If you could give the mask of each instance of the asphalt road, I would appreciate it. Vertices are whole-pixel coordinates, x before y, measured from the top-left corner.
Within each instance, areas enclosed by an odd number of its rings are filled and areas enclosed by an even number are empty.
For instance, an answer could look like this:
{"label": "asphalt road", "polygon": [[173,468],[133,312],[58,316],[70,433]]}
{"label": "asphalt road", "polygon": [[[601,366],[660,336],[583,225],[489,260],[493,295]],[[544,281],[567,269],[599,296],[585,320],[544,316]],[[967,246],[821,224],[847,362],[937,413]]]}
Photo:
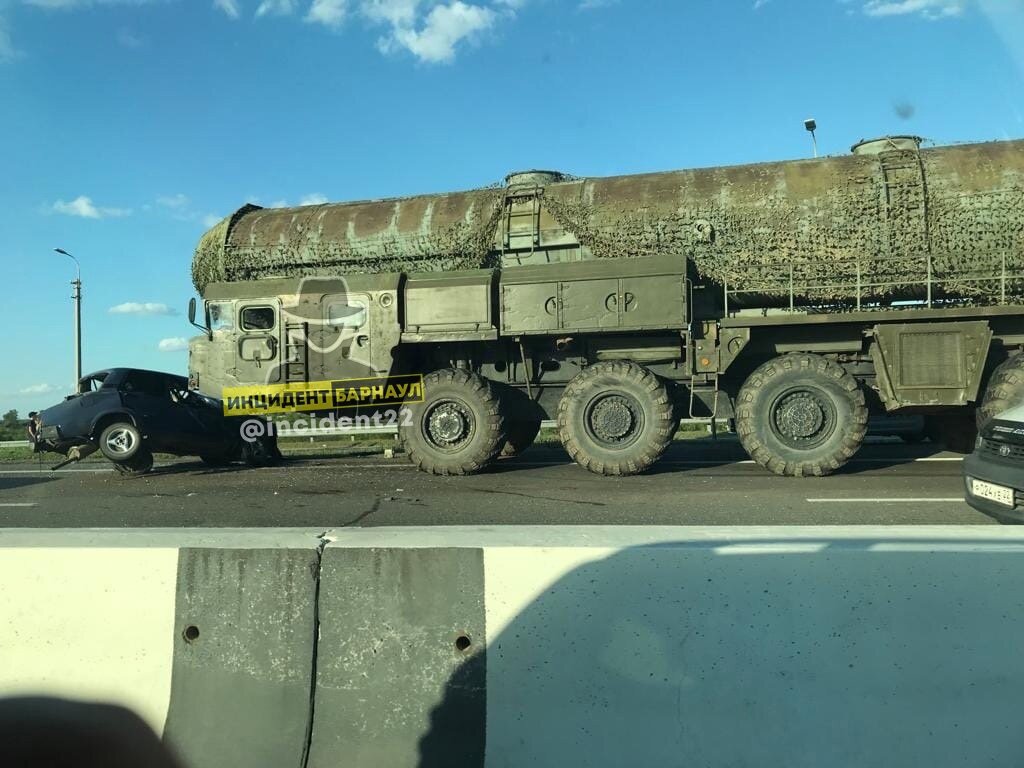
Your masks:
{"label": "asphalt road", "polygon": [[0,464],[0,527],[58,527],[293,526],[335,528],[346,526],[415,525],[596,524],[755,525],[800,524],[991,524],[991,520],[963,503],[959,455],[936,451],[928,443],[911,447],[898,443],[869,443],[841,473],[825,478],[780,478],[749,462],[734,439],[678,441],[652,473],[632,478],[600,478],[571,463],[558,447],[535,446],[520,458],[502,461],[487,474],[461,478],[439,478],[417,472],[402,458],[362,457],[294,459],[279,467],[253,470],[242,466],[214,470],[190,460],[164,465],[142,478],[123,479],[100,461],[53,472],[31,465]]}

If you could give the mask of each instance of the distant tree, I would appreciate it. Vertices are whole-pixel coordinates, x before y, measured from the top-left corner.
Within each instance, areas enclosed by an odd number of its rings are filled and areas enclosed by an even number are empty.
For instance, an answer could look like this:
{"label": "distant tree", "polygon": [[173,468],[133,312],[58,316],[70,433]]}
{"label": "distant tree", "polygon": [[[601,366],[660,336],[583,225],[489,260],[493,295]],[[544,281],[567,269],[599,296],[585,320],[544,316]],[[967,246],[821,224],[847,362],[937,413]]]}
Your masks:
{"label": "distant tree", "polygon": [[5,413],[2,418],[2,422],[3,426],[9,428],[18,426],[19,422],[19,418],[17,410],[13,409]]}

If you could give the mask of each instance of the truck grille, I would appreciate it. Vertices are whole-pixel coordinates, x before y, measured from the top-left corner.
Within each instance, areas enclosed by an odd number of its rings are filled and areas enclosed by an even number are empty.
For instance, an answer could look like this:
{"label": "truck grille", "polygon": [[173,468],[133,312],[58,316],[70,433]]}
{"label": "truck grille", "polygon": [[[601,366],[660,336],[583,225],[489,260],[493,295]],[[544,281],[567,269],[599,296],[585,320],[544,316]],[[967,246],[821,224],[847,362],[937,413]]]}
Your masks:
{"label": "truck grille", "polygon": [[981,453],[992,456],[997,458],[1015,460],[1019,461],[1024,460],[1024,445],[1020,445],[988,439],[987,438],[982,440]]}

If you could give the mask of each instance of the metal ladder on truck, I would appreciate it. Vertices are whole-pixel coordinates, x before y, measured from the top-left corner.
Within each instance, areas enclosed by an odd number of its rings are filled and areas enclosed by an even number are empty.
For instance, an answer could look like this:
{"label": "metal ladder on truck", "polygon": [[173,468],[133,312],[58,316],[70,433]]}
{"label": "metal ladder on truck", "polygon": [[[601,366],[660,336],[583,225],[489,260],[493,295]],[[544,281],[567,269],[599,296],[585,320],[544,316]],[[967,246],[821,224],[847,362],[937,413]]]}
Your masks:
{"label": "metal ladder on truck", "polygon": [[285,343],[283,360],[284,368],[284,377],[285,383],[309,381],[307,336],[308,332],[308,322],[290,323],[285,325]]}

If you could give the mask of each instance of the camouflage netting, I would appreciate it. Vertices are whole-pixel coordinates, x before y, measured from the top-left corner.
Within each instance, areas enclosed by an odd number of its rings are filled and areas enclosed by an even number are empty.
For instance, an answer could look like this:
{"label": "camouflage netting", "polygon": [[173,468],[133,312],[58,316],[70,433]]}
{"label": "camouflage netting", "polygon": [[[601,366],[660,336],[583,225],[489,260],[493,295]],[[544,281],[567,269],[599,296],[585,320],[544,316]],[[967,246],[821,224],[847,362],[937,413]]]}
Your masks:
{"label": "camouflage netting", "polygon": [[[193,260],[193,281],[200,293],[209,282],[249,280],[270,277],[368,273],[445,271],[498,266],[498,256],[493,250],[493,240],[503,209],[503,191],[490,188],[461,195],[472,198],[460,218],[430,226],[418,226],[413,232],[394,226],[402,201],[388,201],[377,204],[396,211],[382,231],[362,236],[354,235],[347,205],[327,205],[301,209],[250,209],[223,221],[202,237]],[[272,238],[249,237],[248,241],[237,236],[237,220],[262,215],[268,218],[287,219],[286,230]],[[332,217],[347,225],[343,234],[331,233]],[[422,202],[425,198],[412,198],[411,204]]]}
{"label": "camouflage netting", "polygon": [[[1024,296],[1024,142],[997,142],[935,149],[601,179],[579,180],[548,185],[541,199],[547,228],[571,233],[593,258],[630,258],[670,253],[689,256],[703,276],[739,292],[729,299],[739,304],[786,303],[791,290],[802,303],[923,297],[930,270],[933,297],[949,296],[984,302]],[[203,236],[192,271],[199,290],[211,281],[344,272],[433,271],[497,266],[500,260],[499,228],[505,208],[501,188],[456,194],[279,211],[241,211]]]}

